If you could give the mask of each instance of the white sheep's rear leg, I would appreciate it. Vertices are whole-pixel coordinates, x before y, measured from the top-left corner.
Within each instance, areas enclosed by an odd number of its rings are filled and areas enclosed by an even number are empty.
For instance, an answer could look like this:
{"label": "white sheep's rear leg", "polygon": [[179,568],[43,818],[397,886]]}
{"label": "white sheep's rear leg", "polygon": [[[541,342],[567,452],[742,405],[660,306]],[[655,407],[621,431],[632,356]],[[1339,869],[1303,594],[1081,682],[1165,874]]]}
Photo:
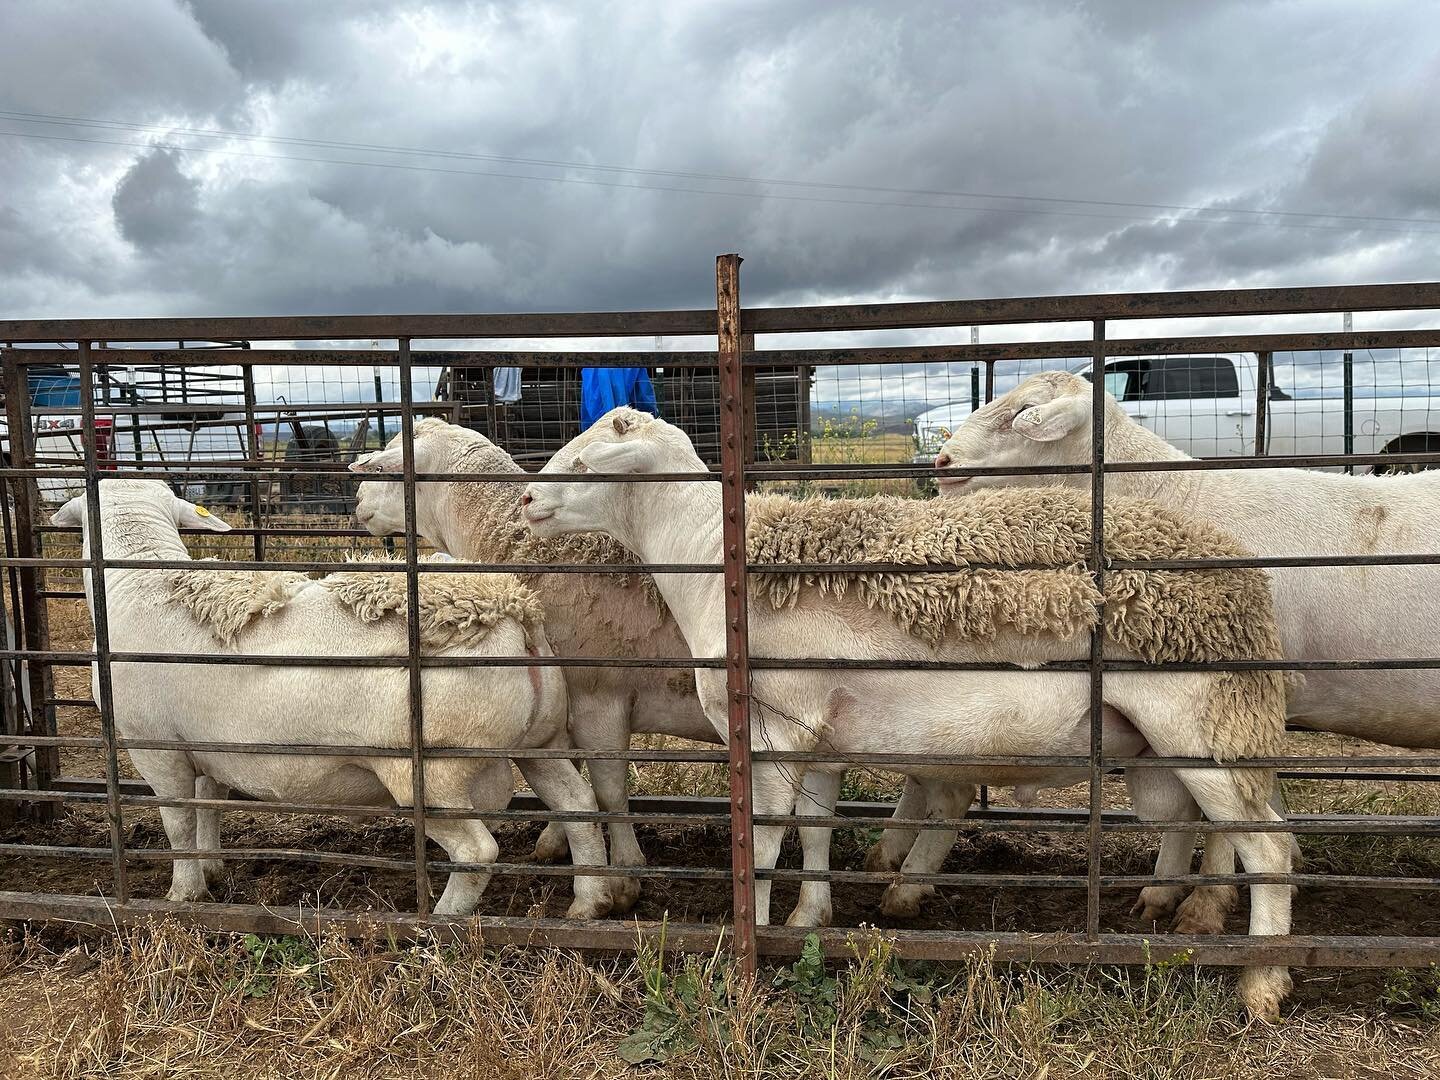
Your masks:
{"label": "white sheep's rear leg", "polygon": [[[472,809],[483,812],[504,809],[514,792],[508,761],[503,759],[475,760],[453,759],[429,760],[425,763],[426,809]],[[445,821],[426,819],[426,834],[444,848],[450,862],[480,865],[494,864],[499,855],[498,844],[481,819]],[[442,894],[432,909],[435,915],[470,915],[478,904],[491,876],[487,871],[451,871]],[[398,805],[412,806],[413,794],[410,763],[407,759],[388,758],[370,761],[368,765]]]}
{"label": "white sheep's rear leg", "polygon": [[[536,842],[533,854],[534,861],[542,863],[559,863],[569,858],[569,842],[562,822],[548,822]],[[547,744],[547,748],[568,748],[574,745],[568,730],[563,729]],[[573,714],[574,699],[571,704]]]}
{"label": "white sheep's rear leg", "polygon": [[[623,813],[628,811],[628,762],[621,760],[591,760],[590,765],[590,776],[595,799],[600,808],[608,813]],[[642,867],[647,864],[633,827],[630,823],[613,822],[608,825],[610,844],[610,862],[612,866]],[[611,893],[615,911],[621,913],[630,911],[638,901],[641,891],[641,880],[636,877],[615,877],[610,879]]]}
{"label": "white sheep's rear leg", "polygon": [[[197,809],[196,817],[197,848],[208,851],[218,851],[220,847],[220,829],[221,811],[212,809]],[[201,775],[196,778],[196,797],[202,799],[228,799],[229,788],[207,776]],[[219,857],[201,860],[202,872],[208,884],[216,883],[223,871],[223,862]]]}
{"label": "white sheep's rear leg", "polygon": [[[1235,885],[1202,885],[1195,887],[1177,908],[1172,930],[1180,934],[1224,934],[1227,916],[1239,905],[1239,891]],[[1232,875],[1235,871],[1235,851],[1228,834],[1211,832],[1205,835],[1205,846],[1200,864],[1200,873],[1206,875]]]}
{"label": "white sheep's rear leg", "polygon": [[[1236,778],[1236,770],[1208,769],[1178,769],[1181,779],[1211,821],[1283,821],[1268,802],[1246,798],[1244,784]],[[1291,978],[1284,966],[1254,966],[1245,968],[1239,979],[1239,995],[1252,1015],[1268,1022],[1278,1019],[1280,1005],[1291,989]],[[1291,837],[1290,833],[1229,833],[1231,842],[1248,874],[1285,874],[1291,870]],[[1291,931],[1291,886],[1283,884],[1252,884],[1249,934],[1253,936],[1284,935]]]}
{"label": "white sheep's rear leg", "polygon": [[[777,762],[758,762],[752,768],[752,803],[754,816],[778,816],[793,814],[797,802],[798,786],[792,768]],[[753,830],[754,860],[756,870],[773,870],[778,860],[785,832],[785,826],[756,826]],[[758,873],[754,884],[755,898],[755,920],[757,925],[770,925],[771,880],[759,878]]]}
{"label": "white sheep's rear leg", "polygon": [[[879,841],[872,845],[866,854],[865,869],[870,872],[881,873],[898,871],[919,835],[916,829],[887,828]],[[902,792],[892,817],[902,820],[917,820],[926,817],[926,803],[925,792],[919,781],[912,777],[906,777]]]}
{"label": "white sheep's rear leg", "polygon": [[[131,750],[132,761],[139,772],[150,784],[156,795],[165,798],[194,798],[197,790],[197,777],[187,756],[180,752]],[[175,859],[172,868],[172,883],[166,899],[178,902],[189,902],[209,898],[202,860],[194,858]],[[176,851],[197,849],[196,814],[191,807],[160,807],[160,814],[170,847]]]}
{"label": "white sheep's rear leg", "polygon": [[[834,816],[843,773],[836,771],[822,771],[812,768],[803,777],[797,798],[795,811],[797,816]],[[786,921],[789,926],[809,927],[829,925],[833,914],[830,883],[826,881],[802,881],[797,906]],[[803,868],[808,871],[829,872],[833,830],[830,826],[808,827],[800,826],[799,833],[803,856]]]}
{"label": "white sheep's rear leg", "polygon": [[[1160,922],[1178,910],[1180,914],[1174,930],[1185,933],[1223,933],[1225,917],[1239,899],[1234,886],[1200,886],[1182,903],[1186,887],[1179,885],[1154,885],[1143,888],[1131,912],[1145,922]],[[1200,806],[1172,771],[1153,768],[1128,769],[1125,778],[1137,816],[1144,821],[1189,821],[1201,818]],[[1197,835],[1193,832],[1164,832],[1154,870],[1157,878],[1184,876],[1190,872]],[[1220,874],[1233,873],[1233,852],[1224,834],[1208,834],[1203,866],[1204,872]]]}
{"label": "white sheep's rear leg", "polygon": [[[594,793],[570,761],[563,759],[516,759],[516,764],[536,794],[553,810],[596,812],[597,806]],[[567,916],[574,919],[594,919],[604,917],[611,909],[611,893],[605,877],[577,876],[573,880],[574,899]],[[599,825],[594,820],[563,823],[575,866],[606,866],[606,849]]]}
{"label": "white sheep's rear leg", "polygon": [[[926,829],[921,831],[900,868],[902,874],[932,874],[940,872],[944,861],[954,845],[957,835],[955,829]],[[975,797],[976,788],[972,785],[922,781],[927,818],[934,820],[957,820],[965,816]],[[893,918],[913,918],[918,916],[925,901],[936,894],[934,885],[897,882],[887,887],[880,904],[883,914]]]}

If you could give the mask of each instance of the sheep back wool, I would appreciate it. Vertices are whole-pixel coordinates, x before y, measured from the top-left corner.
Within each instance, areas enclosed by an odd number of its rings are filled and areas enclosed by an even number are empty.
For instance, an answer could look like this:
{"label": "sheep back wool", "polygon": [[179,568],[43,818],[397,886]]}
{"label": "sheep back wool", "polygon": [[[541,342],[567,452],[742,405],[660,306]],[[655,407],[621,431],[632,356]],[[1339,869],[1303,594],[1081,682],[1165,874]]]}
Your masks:
{"label": "sheep back wool", "polygon": [[[1092,508],[1088,492],[1058,488],[993,489],[958,498],[916,500],[885,496],[851,499],[757,495],[747,498],[747,550],[751,564],[883,562],[920,565],[1050,567],[1054,569],[982,569],[927,573],[809,573],[751,575],[751,595],[777,610],[793,606],[807,588],[838,598],[852,594],[928,644],[989,639],[1004,631],[1075,638],[1099,623],[1101,595],[1088,568]],[[1283,659],[1267,578],[1258,568],[1196,570],[1118,570],[1104,572],[1103,621],[1107,654],[1153,662],[1201,662]],[[1106,498],[1103,544],[1106,561],[1242,557],[1248,553],[1222,532],[1141,498]],[[1271,671],[1216,671],[1209,714],[1202,719],[1218,760],[1269,754],[1278,747],[1283,731],[1285,674]]]}

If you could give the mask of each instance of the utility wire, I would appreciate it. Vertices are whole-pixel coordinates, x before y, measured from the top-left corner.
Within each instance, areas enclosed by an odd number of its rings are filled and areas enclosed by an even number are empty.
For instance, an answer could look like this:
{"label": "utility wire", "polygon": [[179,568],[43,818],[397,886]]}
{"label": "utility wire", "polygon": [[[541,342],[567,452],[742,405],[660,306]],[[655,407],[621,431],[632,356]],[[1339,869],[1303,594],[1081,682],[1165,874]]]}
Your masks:
{"label": "utility wire", "polygon": [[0,137],[117,146],[150,150],[160,149],[183,153],[213,154],[235,157],[361,167],[421,173],[480,177],[748,199],[884,208],[941,210],[949,212],[1052,216],[1116,221],[1155,225],[1221,225],[1345,232],[1378,232],[1409,235],[1440,235],[1440,230],[1410,229],[1380,226],[1348,225],[1212,218],[1135,216],[1035,208],[1001,207],[853,199],[649,184],[587,178],[462,169],[374,161],[268,153],[213,147],[198,147],[164,142],[138,142],[0,130]]}
{"label": "utility wire", "polygon": [[1064,197],[1034,196],[992,192],[903,188],[660,169],[401,146],[389,144],[310,139],[222,129],[177,127],[113,120],[0,110],[0,118],[21,122],[125,130],[149,133],[270,142],[305,147],[336,149],[578,170],[809,189],[926,197],[963,198],[1131,209],[1160,210],[1185,213],[1239,214],[1299,218],[1324,218],[1343,221],[1440,225],[1440,219],[1305,211],[1156,203]]}

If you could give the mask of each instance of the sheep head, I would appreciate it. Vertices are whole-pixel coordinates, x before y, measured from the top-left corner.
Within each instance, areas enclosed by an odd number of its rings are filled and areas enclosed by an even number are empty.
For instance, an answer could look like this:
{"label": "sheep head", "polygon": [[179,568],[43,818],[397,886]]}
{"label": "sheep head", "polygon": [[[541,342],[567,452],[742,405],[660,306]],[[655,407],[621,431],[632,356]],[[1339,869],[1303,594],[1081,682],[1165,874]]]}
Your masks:
{"label": "sheep head", "polygon": [[[589,473],[621,475],[706,471],[685,432],[665,421],[625,406],[607,412],[591,427],[556,453],[544,467],[542,473]],[[536,536],[552,536],[584,532],[606,532],[616,537],[633,517],[644,488],[655,485],[601,484],[574,480],[528,484],[522,498],[525,519]]]}
{"label": "sheep head", "polygon": [[[1067,372],[1047,371],[1032,376],[1012,390],[970,414],[943,445],[934,462],[938,468],[964,468],[1082,464],[1090,459],[1092,388],[1087,380]],[[941,495],[959,495],[985,486],[1049,486],[1075,482],[1073,476],[1039,476],[947,477],[942,474],[936,481]],[[1107,408],[1115,408],[1113,399],[1107,402]]]}
{"label": "sheep head", "polygon": [[[141,479],[105,479],[99,484],[102,521],[119,512],[128,516],[143,515],[157,524],[169,523],[178,529],[206,530],[216,532],[228,532],[232,527],[203,507],[180,498],[162,481]],[[51,518],[51,523],[58,526],[86,529],[88,520],[87,496],[83,494],[66,502]]]}
{"label": "sheep head", "polygon": [[[402,534],[405,529],[403,483],[382,480],[362,482],[357,488],[356,517],[359,524],[374,536]],[[449,437],[453,431],[466,431],[437,417],[416,421],[413,432],[417,474],[446,470],[449,460]],[[403,434],[396,434],[383,449],[360,455],[348,468],[352,473],[400,476],[404,470]],[[426,486],[417,484],[417,500]]]}

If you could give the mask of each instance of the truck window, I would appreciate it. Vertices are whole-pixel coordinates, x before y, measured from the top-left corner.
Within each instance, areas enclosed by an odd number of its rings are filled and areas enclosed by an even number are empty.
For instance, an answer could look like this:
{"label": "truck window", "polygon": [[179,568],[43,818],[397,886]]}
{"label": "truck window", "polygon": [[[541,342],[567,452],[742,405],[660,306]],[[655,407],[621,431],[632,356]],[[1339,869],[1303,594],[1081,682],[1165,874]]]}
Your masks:
{"label": "truck window", "polygon": [[1230,398],[1239,396],[1238,378],[1233,363],[1225,357],[1162,357],[1150,361],[1145,377],[1142,397],[1149,400],[1164,399],[1185,399]]}
{"label": "truck window", "polygon": [[[1130,360],[1107,364],[1104,376],[1104,389],[1118,401],[1133,400],[1138,396],[1136,390],[1138,372],[1135,366],[1137,362]],[[1091,372],[1085,371],[1080,374],[1087,381],[1093,381]]]}

